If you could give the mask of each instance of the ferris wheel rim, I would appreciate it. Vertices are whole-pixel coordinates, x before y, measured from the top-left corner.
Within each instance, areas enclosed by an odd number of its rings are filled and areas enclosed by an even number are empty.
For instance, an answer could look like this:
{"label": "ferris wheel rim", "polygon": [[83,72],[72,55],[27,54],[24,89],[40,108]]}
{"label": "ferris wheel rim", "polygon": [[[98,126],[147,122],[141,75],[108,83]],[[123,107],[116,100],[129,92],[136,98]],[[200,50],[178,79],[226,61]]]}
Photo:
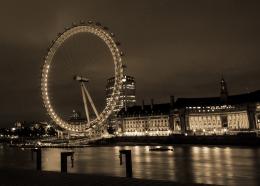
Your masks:
{"label": "ferris wheel rim", "polygon": [[[43,102],[48,114],[55,123],[61,127],[67,130],[77,132],[85,132],[96,128],[97,127],[102,126],[105,120],[109,117],[116,105],[118,101],[120,92],[122,88],[123,70],[122,60],[121,56],[122,52],[119,49],[116,42],[113,38],[114,34],[109,33],[107,30],[98,25],[86,24],[79,25],[74,25],[70,28],[66,29],[64,32],[59,34],[57,38],[53,41],[51,46],[49,47],[48,52],[45,58],[44,63],[42,70],[41,85],[41,89]],[[49,91],[48,84],[49,86],[48,78],[49,70],[53,61],[54,56],[58,50],[66,40],[75,35],[80,33],[90,33],[96,36],[102,40],[106,45],[109,49],[113,59],[114,67],[114,71],[115,81],[113,89],[110,100],[98,117],[93,120],[89,122],[84,122],[80,125],[76,125],[72,122],[68,122],[61,118],[59,114],[55,111],[51,103],[49,95]]]}

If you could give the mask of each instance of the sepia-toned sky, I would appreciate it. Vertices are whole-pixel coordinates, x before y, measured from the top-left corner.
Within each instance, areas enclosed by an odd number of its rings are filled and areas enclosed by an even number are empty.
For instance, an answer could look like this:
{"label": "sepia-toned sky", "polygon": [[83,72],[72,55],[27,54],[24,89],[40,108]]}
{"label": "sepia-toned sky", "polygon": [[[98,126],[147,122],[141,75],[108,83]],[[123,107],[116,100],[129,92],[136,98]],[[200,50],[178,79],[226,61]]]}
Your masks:
{"label": "sepia-toned sky", "polygon": [[[1,25],[0,34],[0,82],[1,86],[0,97],[0,126],[10,126],[16,121],[49,120],[42,105],[40,90],[40,69],[49,44],[56,36],[58,32],[62,32],[65,27],[82,20],[96,20],[111,29],[122,44],[122,49],[126,54],[123,59],[127,66],[127,74],[136,77],[137,97],[139,103],[143,98],[147,104],[152,97],[156,103],[168,101],[171,94],[177,97],[202,97],[219,95],[219,82],[222,73],[228,84],[229,94],[237,94],[260,89],[260,1],[218,0],[92,0],[75,0],[71,1],[51,0],[15,0],[1,1],[0,12],[0,21]],[[106,80],[113,70],[112,59],[105,45],[98,39],[90,37],[67,44],[77,61],[72,64],[80,69],[89,67],[89,72],[96,81],[90,85],[90,92],[99,100],[103,99]],[[65,60],[60,58],[60,68],[56,68],[55,77],[53,81],[56,88],[64,85],[64,89],[60,89],[53,93],[55,100],[63,96],[67,100],[73,100],[70,95],[71,90],[78,91],[78,102],[81,98],[79,89],[66,87],[66,81],[58,78],[66,75],[62,64]],[[67,107],[69,102],[60,100],[59,107]],[[88,64],[83,61],[93,63],[93,68]],[[83,47],[88,52],[81,51]],[[78,48],[71,46],[75,44]],[[112,71],[108,72],[109,67]]]}

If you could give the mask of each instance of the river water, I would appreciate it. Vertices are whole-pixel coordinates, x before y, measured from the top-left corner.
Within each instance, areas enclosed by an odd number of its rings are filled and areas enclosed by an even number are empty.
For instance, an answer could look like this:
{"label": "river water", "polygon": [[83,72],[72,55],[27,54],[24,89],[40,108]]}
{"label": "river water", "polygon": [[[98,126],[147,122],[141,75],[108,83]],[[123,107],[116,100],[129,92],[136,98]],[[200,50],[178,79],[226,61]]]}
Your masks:
{"label": "river water", "polygon": [[[232,147],[186,146],[173,146],[173,151],[159,152],[149,151],[150,146],[116,146],[114,147],[97,147],[77,148],[72,150],[75,152],[74,168],[70,168],[70,160],[69,165],[68,172],[81,173],[100,174],[114,176],[125,176],[125,171],[124,166],[120,166],[119,153],[119,149],[132,149],[133,176],[137,178],[169,180],[184,182],[189,182],[225,185],[260,185],[260,148]],[[0,146],[0,168],[31,169],[35,169],[34,161],[31,160],[31,152],[27,149],[11,148],[4,146]],[[42,163],[43,170],[56,171],[60,171],[60,152],[66,150],[56,148],[42,149]]]}

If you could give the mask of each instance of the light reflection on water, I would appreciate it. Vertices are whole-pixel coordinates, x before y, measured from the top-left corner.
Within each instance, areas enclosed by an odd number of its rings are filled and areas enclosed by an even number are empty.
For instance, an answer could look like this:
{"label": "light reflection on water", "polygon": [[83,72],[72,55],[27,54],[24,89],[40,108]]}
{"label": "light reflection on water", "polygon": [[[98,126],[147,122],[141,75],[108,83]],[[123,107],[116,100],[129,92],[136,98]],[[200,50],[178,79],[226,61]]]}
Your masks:
{"label": "light reflection on water", "polygon": [[[125,171],[124,166],[120,166],[119,161],[119,149],[132,149],[133,176],[137,178],[156,179],[171,180],[185,182],[190,182],[214,184],[227,185],[240,185],[244,184],[251,185],[260,185],[260,154],[260,148],[219,147],[187,146],[176,146],[173,151],[159,152],[151,152],[149,146],[123,146],[125,147],[116,146],[114,147],[100,147],[82,148],[74,149],[75,153],[75,160],[73,169],[70,166],[70,159],[68,162],[69,168],[69,172],[79,173],[102,174],[114,176],[125,176]],[[15,168],[34,169],[34,161],[31,160],[31,155],[30,150],[25,150],[5,147],[0,149],[0,168]],[[50,149],[42,149],[43,165],[43,170],[60,171],[60,153],[64,149]]]}

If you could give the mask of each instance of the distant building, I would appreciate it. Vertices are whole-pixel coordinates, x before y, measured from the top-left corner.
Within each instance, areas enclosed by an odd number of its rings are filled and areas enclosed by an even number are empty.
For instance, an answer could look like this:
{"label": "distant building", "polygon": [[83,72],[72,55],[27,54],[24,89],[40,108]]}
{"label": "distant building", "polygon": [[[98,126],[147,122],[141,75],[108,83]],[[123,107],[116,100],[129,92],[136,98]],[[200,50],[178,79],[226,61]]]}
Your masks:
{"label": "distant building", "polygon": [[16,122],[14,123],[14,127],[11,128],[12,131],[28,129],[32,130],[36,130],[43,129],[45,131],[49,130],[49,129],[54,127],[54,125],[52,125],[48,122],[44,121],[24,121],[20,122]]}
{"label": "distant building", "polygon": [[[123,79],[123,86],[119,96],[119,102],[116,107],[115,106],[114,112],[116,112],[120,111],[123,107],[127,107],[135,105],[136,101],[136,86],[134,77],[128,76],[125,75]],[[111,98],[110,98],[112,94],[115,81],[115,79],[114,77],[107,79],[106,92],[106,103],[108,103],[109,102]]]}
{"label": "distant building", "polygon": [[[110,117],[109,117],[107,122],[108,126],[108,132],[112,134],[113,133],[118,130],[118,126],[116,116],[118,112],[122,109],[127,109],[127,107],[130,107],[136,104],[136,85],[134,77],[124,75],[123,82],[123,86],[119,96],[119,100]],[[107,79],[106,94],[106,103],[108,103],[109,102],[111,98],[110,98],[112,94],[115,81],[115,79],[114,77]]]}
{"label": "distant building", "polygon": [[75,110],[74,111],[73,109],[72,114],[69,119],[68,122],[70,122],[74,124],[80,124],[84,122],[86,122],[86,118],[82,117],[80,112]]}
{"label": "distant building", "polygon": [[14,127],[19,129],[23,127],[23,124],[20,122],[15,122],[14,125]]}

